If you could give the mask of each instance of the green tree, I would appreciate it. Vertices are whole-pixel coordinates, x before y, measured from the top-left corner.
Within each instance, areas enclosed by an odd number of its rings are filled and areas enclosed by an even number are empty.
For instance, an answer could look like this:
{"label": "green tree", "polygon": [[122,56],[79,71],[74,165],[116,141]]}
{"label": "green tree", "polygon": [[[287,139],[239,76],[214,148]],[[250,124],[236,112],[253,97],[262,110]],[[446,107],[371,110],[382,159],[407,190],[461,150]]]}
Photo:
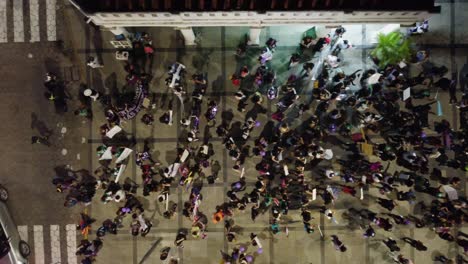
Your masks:
{"label": "green tree", "polygon": [[378,67],[382,68],[390,64],[396,64],[403,60],[409,60],[411,56],[412,52],[411,45],[411,41],[407,38],[405,38],[403,34],[399,32],[392,32],[386,35],[382,34],[378,34],[378,43],[375,49],[370,54],[378,60]]}

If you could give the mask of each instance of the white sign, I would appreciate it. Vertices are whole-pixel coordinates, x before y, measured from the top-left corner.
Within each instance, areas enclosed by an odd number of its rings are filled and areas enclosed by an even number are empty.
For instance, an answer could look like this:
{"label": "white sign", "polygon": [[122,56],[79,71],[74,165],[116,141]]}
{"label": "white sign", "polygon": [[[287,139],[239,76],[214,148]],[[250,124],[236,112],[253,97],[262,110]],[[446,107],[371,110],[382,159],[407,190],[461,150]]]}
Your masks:
{"label": "white sign", "polygon": [[133,151],[132,149],[126,148],[125,148],[116,161],[116,163],[120,163],[126,159]]}
{"label": "white sign", "polygon": [[106,135],[108,138],[112,138],[118,133],[123,130],[122,129],[122,128],[116,125],[117,126],[111,127],[113,128],[109,130],[106,134]]}
{"label": "white sign", "polygon": [[177,67],[173,73],[173,76],[171,82],[169,86],[170,88],[174,88],[175,86],[176,81],[180,80],[180,75],[181,71],[185,69],[185,66],[182,64],[178,64]]}
{"label": "white sign", "polygon": [[99,160],[112,160],[112,151],[111,153],[112,147],[108,147],[104,153],[102,155]]}
{"label": "white sign", "polygon": [[172,164],[168,167],[169,171],[169,176],[171,177],[175,177],[177,174],[181,165],[180,163],[176,163]]}
{"label": "white sign", "polygon": [[190,153],[189,152],[187,149],[185,149],[181,157],[181,161],[182,163],[185,162],[185,161],[188,157]]}
{"label": "white sign", "polygon": [[409,87],[403,91],[403,101],[404,101],[410,98],[411,94],[411,87]]}
{"label": "white sign", "polygon": [[121,164],[121,165],[118,172],[116,177],[115,182],[118,183],[119,181],[120,176],[122,175],[126,168],[126,165],[125,164]]}

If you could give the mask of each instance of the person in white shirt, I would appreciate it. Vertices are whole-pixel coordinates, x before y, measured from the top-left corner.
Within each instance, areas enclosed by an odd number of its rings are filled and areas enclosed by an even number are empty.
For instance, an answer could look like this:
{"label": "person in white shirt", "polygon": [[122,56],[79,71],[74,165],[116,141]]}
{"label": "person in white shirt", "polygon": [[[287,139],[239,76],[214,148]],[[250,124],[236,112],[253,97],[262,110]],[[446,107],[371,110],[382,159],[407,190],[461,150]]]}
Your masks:
{"label": "person in white shirt", "polygon": [[97,57],[89,57],[87,63],[88,66],[92,68],[100,68],[104,67],[99,61]]}
{"label": "person in white shirt", "polygon": [[338,67],[341,61],[337,56],[332,55],[328,55],[326,59],[327,64],[329,65],[333,68],[334,68]]}
{"label": "person in white shirt", "polygon": [[100,94],[96,90],[87,88],[87,89],[83,90],[85,91],[83,92],[84,96],[89,97],[93,99],[93,101],[97,101],[98,97],[99,99]]}
{"label": "person in white shirt", "polygon": [[113,197],[114,201],[118,203],[122,201],[125,201],[126,197],[125,191],[121,189],[117,191]]}
{"label": "person in white shirt", "polygon": [[332,178],[336,175],[334,171],[332,169],[328,169],[325,171],[325,176],[326,174],[327,178],[331,179]]}

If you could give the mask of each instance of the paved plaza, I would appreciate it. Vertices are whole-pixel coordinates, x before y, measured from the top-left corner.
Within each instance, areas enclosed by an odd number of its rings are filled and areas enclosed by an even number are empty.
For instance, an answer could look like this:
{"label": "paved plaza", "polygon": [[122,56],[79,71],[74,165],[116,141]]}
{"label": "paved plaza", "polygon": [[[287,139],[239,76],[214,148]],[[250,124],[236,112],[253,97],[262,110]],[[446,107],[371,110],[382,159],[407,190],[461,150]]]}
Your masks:
{"label": "paved plaza", "polygon": [[[350,224],[344,213],[351,207],[379,212],[384,210],[376,203],[377,197],[383,197],[376,188],[370,188],[363,200],[341,193],[333,206],[336,219],[335,223],[327,219],[318,209],[324,203],[320,197],[312,204],[312,223],[320,226],[323,239],[317,229],[312,235],[305,232],[299,210],[290,210],[288,214],[281,217],[279,234],[273,235],[270,229],[271,214],[269,209],[253,222],[250,216],[250,204],[245,212],[236,212],[233,217],[238,240],[229,243],[225,236],[223,223],[213,224],[210,219],[217,205],[227,201],[226,194],[232,183],[239,180],[240,173],[233,169],[234,163],[215,131],[221,120],[221,115],[232,115],[232,122],[242,125],[251,108],[252,103],[243,114],[237,111],[236,90],[229,77],[246,64],[252,70],[259,65],[257,59],[263,44],[269,38],[278,39],[278,45],[273,59],[267,66],[277,73],[277,83],[285,83],[288,77],[301,71],[302,65],[288,69],[289,57],[296,51],[303,32],[312,26],[317,26],[318,36],[323,36],[335,29],[321,25],[266,27],[260,37],[260,47],[249,46],[246,57],[239,59],[235,57],[236,48],[248,32],[248,27],[217,27],[201,28],[197,46],[186,47],[179,32],[170,28],[137,28],[135,32],[146,32],[152,37],[155,50],[151,71],[150,97],[156,105],[155,109],[143,110],[134,118],[122,123],[123,131],[137,143],[131,147],[136,151],[142,151],[145,141],[149,142],[152,158],[164,167],[172,164],[177,157],[177,148],[187,146],[186,138],[188,130],[178,125],[190,107],[190,101],[182,106],[165,83],[168,66],[177,61],[187,66],[187,95],[194,89],[188,79],[194,73],[208,73],[208,90],[204,100],[212,99],[218,102],[219,109],[216,127],[207,126],[205,118],[200,121],[200,141],[189,145],[197,147],[205,140],[213,144],[214,156],[210,159],[219,161],[222,167],[219,177],[213,185],[204,180],[202,186],[203,200],[199,209],[210,218],[205,239],[188,237],[183,248],[173,247],[177,231],[190,228],[193,223],[179,212],[171,219],[163,218],[164,204],[157,201],[157,194],[143,197],[141,187],[136,193],[153,225],[149,235],[133,237],[130,232],[130,216],[126,217],[117,235],[108,234],[102,238],[104,245],[95,262],[112,264],[161,263],[159,250],[167,246],[172,247],[170,254],[186,264],[221,263],[220,250],[227,252],[240,245],[247,246],[247,253],[254,255],[254,264],[281,264],[393,263],[386,247],[381,241],[387,237],[399,238],[408,237],[423,241],[429,250],[420,252],[400,240],[401,253],[418,264],[434,263],[433,258],[440,254],[453,257],[464,252],[456,243],[442,240],[430,228],[416,228],[412,225],[396,226],[391,233],[377,227],[375,238],[363,238],[364,230]],[[33,248],[31,263],[76,263],[71,248],[73,239],[70,235],[71,225],[78,222],[83,205],[67,208],[63,207],[65,194],[56,193],[50,179],[62,167],[92,172],[100,166],[96,150],[103,142],[99,129],[106,121],[101,104],[96,102],[91,105],[95,117],[90,121],[72,114],[79,105],[78,98],[82,83],[106,95],[121,91],[126,81],[124,63],[115,59],[115,50],[109,42],[115,36],[110,32],[100,30],[86,23],[79,12],[67,3],[59,5],[57,12],[59,32],[29,33],[33,39],[46,35],[48,40],[63,39],[68,53],[62,53],[56,45],[48,43],[30,44],[0,43],[1,77],[4,82],[0,87],[1,100],[0,111],[4,127],[0,142],[8,156],[4,158],[0,179],[8,183],[12,196],[9,206],[19,226],[30,227],[23,230]],[[429,60],[438,66],[447,66],[449,79],[468,66],[468,34],[464,28],[468,23],[468,2],[460,0],[445,1],[439,1],[443,11],[430,19],[430,31],[424,35],[412,37],[417,48],[430,51]],[[348,74],[360,69],[375,67],[369,56],[374,45],[372,39],[379,25],[362,25],[343,25],[347,31],[343,38],[349,40],[353,47],[342,52],[344,60],[340,68]],[[68,113],[61,116],[54,114],[53,106],[44,101],[42,89],[43,75],[46,71],[54,71],[69,83],[67,88],[72,97]],[[305,179],[314,185],[323,179],[323,170],[330,167],[339,170],[341,165],[336,161],[348,155],[339,146],[334,137],[330,137],[319,144],[334,151],[334,157],[305,172]],[[105,204],[99,200],[104,191],[99,190],[87,210],[88,214],[97,220],[89,237],[94,239],[96,229],[106,219],[113,219],[119,206],[113,202]],[[430,115],[430,127],[424,131],[429,135],[435,135],[433,121],[449,120],[454,130],[460,127],[459,112],[455,105],[449,105],[449,92],[442,91],[437,95],[442,104],[443,116]],[[31,128],[32,114],[54,131],[51,147],[36,145],[30,146]],[[169,99],[174,101],[174,125],[168,126],[156,121],[148,127],[139,120],[148,111],[157,119],[168,109]],[[259,137],[263,126],[269,122],[277,101],[265,99],[266,113],[258,113],[259,127],[253,130],[248,141],[250,145]],[[252,190],[258,175],[255,165],[262,160],[257,156],[247,158],[244,165],[248,191]],[[171,187],[169,200],[178,204],[180,210],[191,192],[174,182]],[[443,177],[460,177],[463,181],[458,191],[460,196],[466,197],[466,172],[442,166]],[[129,177],[142,187],[141,171],[135,163],[135,158],[132,154],[123,178]],[[401,215],[419,214],[414,205],[402,200],[392,213]],[[329,235],[337,235],[349,249],[343,253],[336,251]],[[105,67],[94,69],[85,66],[88,56],[97,56]],[[249,233],[257,233],[264,250],[259,253],[250,243]],[[303,89],[299,97],[306,97],[312,81],[306,78],[301,84]],[[36,236],[43,236],[45,253],[36,252]],[[417,193],[417,200],[429,204],[433,198],[426,193]],[[415,77],[421,70],[421,65],[410,64],[410,71]],[[388,172],[405,170],[392,161]],[[468,232],[464,223],[453,230]],[[374,142],[381,142],[381,138],[376,134],[370,136]],[[54,239],[62,240],[54,248],[49,246]],[[415,104],[427,103],[427,99],[415,100]],[[300,125],[302,120],[294,120],[292,127]],[[326,183],[339,184],[341,180],[335,179]],[[386,199],[397,199],[392,192]],[[49,237],[49,232],[57,234],[58,238]],[[303,116],[303,121],[311,115],[310,111]],[[430,169],[438,163],[431,160]],[[82,238],[77,231],[77,243]],[[315,109],[317,103],[313,102],[310,108]],[[204,101],[202,113],[207,109]],[[370,161],[378,161],[374,155]],[[46,261],[40,262],[43,254]],[[433,90],[430,98],[436,96]],[[458,90],[458,98],[463,94]],[[406,186],[398,189],[406,191]],[[432,111],[437,112],[435,104]]]}
{"label": "paved plaza", "polygon": [[[416,229],[411,226],[400,227],[391,233],[379,230],[375,238],[364,240],[360,228],[350,229],[342,215],[346,208],[368,208],[373,211],[381,210],[375,202],[378,192],[373,188],[363,201],[356,198],[340,198],[334,207],[337,212],[337,224],[331,222],[315,210],[313,216],[325,235],[325,239],[321,239],[319,233],[310,235],[304,231],[299,211],[295,210],[282,218],[282,225],[288,227],[289,236],[284,231],[274,236],[269,230],[269,212],[261,216],[253,223],[248,212],[237,214],[233,217],[239,233],[236,243],[228,243],[225,237],[223,226],[210,223],[207,228],[209,236],[205,239],[189,239],[176,255],[185,263],[220,263],[219,250],[227,251],[236,245],[248,244],[250,232],[258,233],[264,245],[263,254],[254,253],[256,263],[388,263],[390,259],[380,241],[386,236],[397,238],[407,236],[426,241],[431,251],[421,253],[408,246],[403,246],[401,253],[419,263],[429,263],[437,252],[450,255],[459,250],[456,245],[447,243],[437,238],[430,229]],[[188,76],[194,73],[208,72],[209,87],[207,97],[219,100],[221,110],[234,113],[233,120],[243,122],[245,116],[236,110],[237,102],[233,96],[237,90],[227,78],[245,64],[252,67],[258,64],[255,54],[240,61],[235,59],[234,53],[238,44],[248,32],[246,28],[201,28],[200,46],[185,48],[178,32],[159,28],[142,28],[141,30],[149,33],[156,43],[156,51],[151,89],[156,95],[157,105],[162,104],[161,98],[172,98],[164,82],[168,65],[177,60],[188,67]],[[158,261],[158,250],[166,246],[171,246],[178,230],[191,227],[191,222],[180,214],[173,220],[162,219],[163,205],[146,196],[143,201],[155,224],[148,237],[132,239],[130,233],[105,238],[105,244],[100,257],[105,258],[115,257],[138,263],[149,252],[148,261]],[[416,37],[416,41],[431,50],[431,61],[438,65],[445,65],[450,68],[464,65],[468,54],[466,48],[456,49],[454,44],[461,39],[450,36],[450,17],[448,13],[451,4],[443,4],[442,15],[433,17],[431,32],[423,36]],[[141,150],[144,139],[149,139],[154,150],[153,157],[163,164],[171,164],[176,157],[175,147],[185,145],[185,130],[179,126],[167,126],[156,123],[150,127],[142,124],[137,117],[123,126],[124,130],[136,137],[137,147]],[[233,164],[222,144],[222,139],[216,136],[213,128],[208,132],[216,154],[214,158],[223,164],[222,177],[213,185],[204,184],[202,191],[205,195],[200,211],[210,215],[216,206],[226,200],[226,193],[231,183],[238,180],[239,173],[232,169]],[[276,71],[280,83],[284,82],[291,73],[300,69],[286,69],[290,55],[295,52],[302,33],[308,26],[291,28],[284,26],[266,28],[261,36],[261,44],[271,37],[278,40],[278,48],[270,65]],[[348,25],[345,37],[354,45],[353,49],[344,51],[344,70],[347,74],[372,65],[368,55],[372,47],[371,36],[379,25]],[[102,41],[102,50],[94,51],[92,40],[90,50],[83,50],[83,54],[97,54],[102,56],[105,66],[102,70],[87,70],[88,77],[91,81],[104,79],[103,89],[110,88],[105,86],[106,77],[115,73],[118,88],[123,84],[125,73],[121,64],[115,61],[113,49],[106,41]],[[91,213],[96,217],[107,217],[115,212],[116,206],[93,202]],[[106,121],[98,114],[93,122],[92,136],[88,139],[90,151],[96,149],[101,142],[96,127]],[[260,159],[251,157],[245,164],[248,186],[252,187],[256,179],[255,165]],[[171,188],[170,200],[181,204],[188,198],[189,192],[180,187]],[[448,119],[457,125],[457,109],[444,103],[444,117],[431,116],[432,120]],[[336,233],[348,247],[347,253],[337,253],[328,237]],[[262,125],[269,121],[275,101],[268,101],[268,113],[259,115],[258,120]],[[323,161],[316,169],[306,172],[306,179],[317,179],[320,170],[330,165]],[[413,207],[407,203],[397,206],[396,213],[404,215],[412,213]],[[130,166],[127,171],[136,182],[141,181],[138,168]],[[443,171],[448,176],[464,176],[462,172],[449,169]],[[325,141],[325,147],[331,147],[339,158],[344,152]],[[112,34],[103,32],[102,40],[112,39]],[[250,140],[257,138],[261,131],[255,129]],[[253,47],[248,52],[259,55],[260,49]],[[442,101],[448,102],[448,94],[441,94]],[[182,116],[176,109],[176,125]],[[402,170],[393,163],[390,170]],[[423,194],[419,198],[428,201],[429,197]],[[93,159],[93,168],[98,166],[97,160]],[[321,27],[322,33],[332,29]],[[96,33],[91,28],[90,39]],[[157,110],[155,116],[159,116],[163,111]],[[153,253],[154,241],[158,242]],[[419,71],[416,64],[413,71]],[[458,2],[457,7],[465,7]],[[201,128],[206,127],[202,120]],[[450,55],[453,49],[456,55]],[[310,84],[304,83],[305,88]]]}

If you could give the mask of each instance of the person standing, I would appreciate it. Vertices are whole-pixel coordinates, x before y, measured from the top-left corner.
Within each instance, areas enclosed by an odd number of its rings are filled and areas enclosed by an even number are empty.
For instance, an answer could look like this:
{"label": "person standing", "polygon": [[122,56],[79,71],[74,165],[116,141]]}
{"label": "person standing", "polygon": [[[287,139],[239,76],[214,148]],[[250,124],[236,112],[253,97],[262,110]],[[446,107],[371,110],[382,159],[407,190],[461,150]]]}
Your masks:
{"label": "person standing", "polygon": [[178,233],[174,242],[174,245],[178,247],[179,248],[183,248],[184,246],[182,245],[183,241],[185,241],[187,238],[186,234],[184,234],[186,233],[182,231],[178,231],[180,232]]}
{"label": "person standing", "polygon": [[392,200],[380,198],[378,198],[377,202],[383,207],[390,211],[392,211],[397,204]]}
{"label": "person standing", "polygon": [[369,225],[367,229],[365,231],[363,236],[366,238],[373,237],[375,237],[375,232],[373,228]]}
{"label": "person standing", "polygon": [[97,57],[89,57],[87,61],[87,66],[88,66],[94,69],[95,68],[102,68],[104,67],[99,61]]}
{"label": "person standing", "polygon": [[93,99],[93,101],[97,101],[97,100],[100,96],[99,92],[97,92],[97,91],[93,89],[88,88],[84,90],[83,93],[84,96],[89,97]]}
{"label": "person standing", "polygon": [[165,248],[161,249],[160,254],[160,260],[166,260],[168,256],[171,249],[170,247],[163,247]]}

